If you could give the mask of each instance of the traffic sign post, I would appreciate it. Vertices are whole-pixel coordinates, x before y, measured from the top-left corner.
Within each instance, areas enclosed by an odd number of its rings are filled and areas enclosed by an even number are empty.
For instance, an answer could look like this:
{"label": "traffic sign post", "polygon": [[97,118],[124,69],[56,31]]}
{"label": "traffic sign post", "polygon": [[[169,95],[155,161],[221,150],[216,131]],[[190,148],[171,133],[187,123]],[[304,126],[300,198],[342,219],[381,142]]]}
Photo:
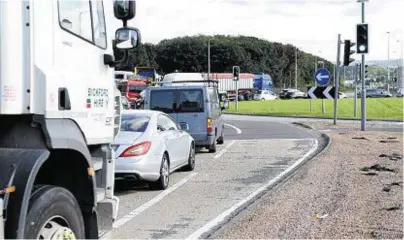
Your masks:
{"label": "traffic sign post", "polygon": [[[314,76],[316,85],[321,87],[324,86],[328,86],[330,82],[331,77],[330,73],[326,68],[322,67],[322,68],[317,69]],[[323,98],[322,99],[322,113],[326,112],[325,111],[325,106]],[[311,110],[311,107],[310,108]]]}

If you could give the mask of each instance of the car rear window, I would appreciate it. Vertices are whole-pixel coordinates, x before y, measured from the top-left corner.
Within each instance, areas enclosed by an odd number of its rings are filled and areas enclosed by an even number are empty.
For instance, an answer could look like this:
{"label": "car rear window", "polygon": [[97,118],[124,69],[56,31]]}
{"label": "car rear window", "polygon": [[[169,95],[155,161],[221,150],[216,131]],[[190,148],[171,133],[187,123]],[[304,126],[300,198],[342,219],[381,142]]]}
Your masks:
{"label": "car rear window", "polygon": [[150,118],[151,117],[138,115],[132,114],[124,114],[123,116],[122,114],[121,121],[120,130],[122,131],[135,132],[144,132],[147,128]]}
{"label": "car rear window", "polygon": [[133,85],[129,85],[129,92],[135,93],[139,93],[145,89],[147,87],[145,86]]}
{"label": "car rear window", "polygon": [[150,105],[150,109],[153,110],[160,111],[166,113],[171,113],[175,112],[173,107],[175,98],[174,91],[175,90],[154,90],[156,91],[151,91],[150,99],[151,99]]}
{"label": "car rear window", "polygon": [[203,112],[204,110],[203,91],[199,89],[197,90],[191,90],[186,89],[182,90],[178,90],[179,101],[178,102],[178,107],[176,112],[181,113],[199,112]]}

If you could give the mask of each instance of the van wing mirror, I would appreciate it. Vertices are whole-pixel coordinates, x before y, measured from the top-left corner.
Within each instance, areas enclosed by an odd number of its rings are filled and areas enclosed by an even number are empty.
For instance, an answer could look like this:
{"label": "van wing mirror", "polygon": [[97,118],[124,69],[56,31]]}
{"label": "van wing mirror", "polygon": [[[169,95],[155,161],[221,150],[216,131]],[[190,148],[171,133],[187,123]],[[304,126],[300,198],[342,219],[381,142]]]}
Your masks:
{"label": "van wing mirror", "polygon": [[229,108],[229,103],[228,99],[225,99],[225,100],[221,109],[223,110],[221,111],[223,111]]}
{"label": "van wing mirror", "polygon": [[117,29],[115,35],[115,46],[117,49],[124,50],[130,50],[134,49],[140,45],[141,41],[141,37],[140,32],[137,28],[129,27],[124,27]]}
{"label": "van wing mirror", "polygon": [[136,14],[136,4],[135,0],[115,0],[113,6],[115,18],[119,19],[120,20],[126,21],[130,20],[134,18]]}

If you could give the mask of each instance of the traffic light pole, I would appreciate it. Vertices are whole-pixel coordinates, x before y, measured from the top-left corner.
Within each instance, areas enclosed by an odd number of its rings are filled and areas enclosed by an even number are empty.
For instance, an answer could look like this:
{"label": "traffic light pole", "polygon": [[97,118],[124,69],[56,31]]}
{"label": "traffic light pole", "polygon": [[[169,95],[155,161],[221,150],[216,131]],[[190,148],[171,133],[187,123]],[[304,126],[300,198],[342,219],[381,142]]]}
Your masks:
{"label": "traffic light pole", "polygon": [[357,92],[358,88],[357,90],[358,76],[358,66],[359,65],[355,64],[354,69],[354,82],[355,86],[354,91],[354,118],[358,117],[357,116]]}
{"label": "traffic light pole", "polygon": [[341,42],[341,34],[338,34],[337,52],[336,69],[334,82],[335,86],[334,101],[334,125],[338,124],[337,123],[337,110],[338,110],[339,86],[340,67],[340,60]]}
{"label": "traffic light pole", "polygon": [[[362,59],[361,70],[360,68],[361,74],[362,87],[361,102],[361,131],[366,131],[366,99],[365,80],[365,54],[361,54]],[[361,6],[362,12],[361,10],[362,18],[362,23],[365,23],[365,2],[363,1],[361,2]]]}

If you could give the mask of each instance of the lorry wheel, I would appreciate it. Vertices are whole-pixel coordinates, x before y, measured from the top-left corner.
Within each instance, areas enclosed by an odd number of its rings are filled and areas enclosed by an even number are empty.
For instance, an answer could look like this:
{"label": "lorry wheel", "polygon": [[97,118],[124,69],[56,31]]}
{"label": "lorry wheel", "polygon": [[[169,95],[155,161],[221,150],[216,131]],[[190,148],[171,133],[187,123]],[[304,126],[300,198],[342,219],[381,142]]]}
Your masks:
{"label": "lorry wheel", "polygon": [[30,199],[26,221],[24,239],[85,239],[85,228],[80,206],[71,192],[64,188],[50,185],[36,185]]}

